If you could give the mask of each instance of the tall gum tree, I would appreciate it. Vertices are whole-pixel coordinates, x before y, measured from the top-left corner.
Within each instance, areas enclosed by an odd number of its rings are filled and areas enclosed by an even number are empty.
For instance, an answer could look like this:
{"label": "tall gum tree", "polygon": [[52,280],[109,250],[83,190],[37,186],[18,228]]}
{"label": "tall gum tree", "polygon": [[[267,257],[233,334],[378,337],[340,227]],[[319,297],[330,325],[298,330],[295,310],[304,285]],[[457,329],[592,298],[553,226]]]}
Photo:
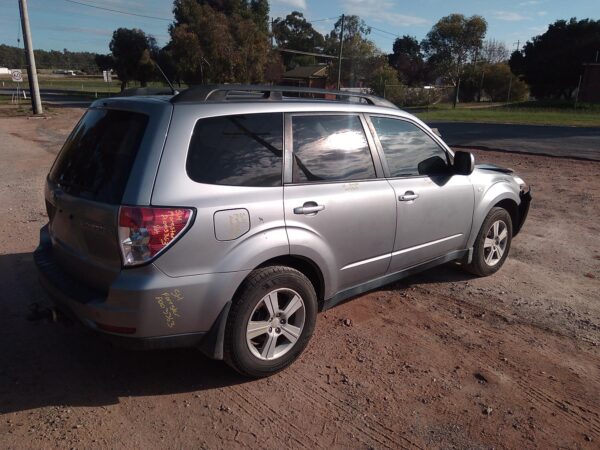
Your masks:
{"label": "tall gum tree", "polygon": [[460,85],[460,81],[465,65],[473,61],[477,53],[481,50],[487,29],[487,23],[483,17],[476,15],[469,17],[459,14],[452,14],[442,18],[435,24],[422,42],[422,47],[429,64],[436,68],[437,74],[455,87],[454,106],[457,102]]}

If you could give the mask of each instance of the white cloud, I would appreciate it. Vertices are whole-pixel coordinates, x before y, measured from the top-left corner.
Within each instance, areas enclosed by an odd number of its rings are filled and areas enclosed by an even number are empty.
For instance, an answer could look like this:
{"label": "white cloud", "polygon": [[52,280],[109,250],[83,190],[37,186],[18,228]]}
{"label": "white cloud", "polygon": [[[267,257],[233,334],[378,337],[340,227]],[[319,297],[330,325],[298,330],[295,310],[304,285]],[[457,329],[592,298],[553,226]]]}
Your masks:
{"label": "white cloud", "polygon": [[492,13],[494,18],[499,20],[506,21],[517,21],[528,20],[528,17],[522,15],[516,12],[506,11],[495,11]]}
{"label": "white cloud", "polygon": [[541,0],[527,0],[529,1],[524,1],[519,3],[519,6],[527,6],[536,5],[541,3]]}
{"label": "white cloud", "polygon": [[422,25],[427,25],[429,21],[423,18],[399,13],[400,7],[392,1],[386,0],[342,0],[342,10],[348,14],[354,14],[359,16],[363,19],[388,24],[394,27]]}
{"label": "white cloud", "polygon": [[272,0],[270,3],[273,5],[279,5],[291,7],[293,8],[302,10],[306,10],[307,8],[306,0]]}
{"label": "white cloud", "polygon": [[548,14],[547,11],[540,11],[536,13],[538,14],[536,15],[540,16],[544,16]]}

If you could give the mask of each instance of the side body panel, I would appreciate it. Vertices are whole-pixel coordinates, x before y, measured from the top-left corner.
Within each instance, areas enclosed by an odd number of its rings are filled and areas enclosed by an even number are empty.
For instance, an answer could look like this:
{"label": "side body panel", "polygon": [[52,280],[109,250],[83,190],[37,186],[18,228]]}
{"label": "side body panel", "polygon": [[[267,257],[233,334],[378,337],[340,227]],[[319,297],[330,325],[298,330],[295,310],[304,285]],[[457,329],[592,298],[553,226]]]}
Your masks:
{"label": "side body panel", "polygon": [[[175,107],[172,122],[158,173],[151,203],[156,206],[178,206],[195,208],[194,224],[183,237],[155,261],[156,266],[170,276],[178,277],[210,273],[250,270],[273,257],[289,254],[289,247],[283,213],[283,186],[271,187],[245,187],[204,184],[193,181],[186,173],[186,161],[191,138],[196,122],[206,116],[206,111],[214,112],[215,108],[203,108],[197,105],[182,104]],[[230,110],[228,114],[236,114],[240,111]],[[215,226],[227,228],[215,230]],[[223,303],[230,299],[218,299]]]}

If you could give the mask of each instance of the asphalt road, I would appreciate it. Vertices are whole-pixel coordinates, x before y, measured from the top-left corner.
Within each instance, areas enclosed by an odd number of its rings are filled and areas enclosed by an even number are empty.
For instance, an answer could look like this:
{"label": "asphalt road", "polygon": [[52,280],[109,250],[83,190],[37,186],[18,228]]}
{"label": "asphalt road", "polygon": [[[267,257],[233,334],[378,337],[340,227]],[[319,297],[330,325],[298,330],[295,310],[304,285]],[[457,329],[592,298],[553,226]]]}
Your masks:
{"label": "asphalt road", "polygon": [[445,142],[451,146],[459,146],[553,156],[593,160],[600,161],[600,127],[576,127],[500,124],[471,123],[465,122],[428,122],[429,127],[438,128]]}
{"label": "asphalt road", "polygon": [[[41,98],[43,103],[47,103],[54,106],[67,106],[86,107],[90,105],[92,101],[89,96],[73,94],[72,91],[66,93],[64,90],[54,89],[40,89]],[[16,90],[11,88],[0,88],[0,95],[13,96],[11,95],[16,94]],[[21,94],[20,102],[29,102],[29,91],[26,91],[27,99],[24,99]]]}

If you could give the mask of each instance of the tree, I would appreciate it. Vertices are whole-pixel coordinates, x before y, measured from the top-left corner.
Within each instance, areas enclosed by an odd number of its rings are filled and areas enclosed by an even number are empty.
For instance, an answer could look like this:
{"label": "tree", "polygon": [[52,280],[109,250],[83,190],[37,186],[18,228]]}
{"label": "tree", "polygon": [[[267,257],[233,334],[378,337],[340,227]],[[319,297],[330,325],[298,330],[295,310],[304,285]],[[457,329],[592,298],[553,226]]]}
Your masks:
{"label": "tree", "polygon": [[[273,23],[273,36],[278,47],[300,51],[322,53],[325,42],[324,36],[317,32],[313,27],[304,17],[302,12],[294,11],[285,17],[285,19],[279,18],[275,19]],[[284,52],[283,59],[287,68],[291,68],[297,65],[305,65],[314,61],[314,57],[303,55],[296,55]]]}
{"label": "tree", "polygon": [[465,67],[461,81],[461,87],[459,96],[461,101],[470,101],[479,100],[480,95],[489,97],[492,102],[506,102],[509,98],[508,94],[510,88],[510,101],[524,101],[528,96],[529,92],[527,84],[512,74],[508,63],[502,62],[493,64],[483,63],[473,64]]}
{"label": "tree", "polygon": [[[373,67],[371,64],[373,57],[381,56],[381,52],[377,48],[374,43],[367,38],[371,30],[360,17],[354,15],[350,16],[345,16],[344,24],[343,47],[343,55],[341,77],[342,84],[346,86],[355,86],[360,85],[366,81],[370,77]],[[327,36],[325,42],[325,54],[338,55],[341,31],[341,17],[335,24],[333,29]],[[333,84],[337,81],[338,71],[338,61],[335,59],[329,72],[329,82]]]}
{"label": "tree", "polygon": [[142,86],[146,86],[148,81],[154,76],[154,64],[151,58],[158,53],[158,49],[155,39],[150,35],[148,35],[139,29],[133,29],[119,28],[113,32],[113,36],[109,45],[114,61],[114,68],[121,82],[121,90],[125,89],[129,81],[136,80],[140,81]]}
{"label": "tree", "polygon": [[95,56],[95,62],[98,67],[100,71],[111,70],[114,66],[115,62],[113,57],[111,54],[101,55],[103,54],[99,54]]}
{"label": "tree", "polygon": [[435,24],[422,42],[422,46],[429,63],[439,75],[443,77],[455,87],[454,106],[458,98],[460,81],[465,64],[473,60],[476,53],[480,51],[487,28],[487,22],[480,16],[475,15],[468,18],[461,14],[452,14],[441,19]]}
{"label": "tree", "polygon": [[419,42],[412,36],[405,35],[396,39],[393,45],[393,53],[388,56],[391,66],[396,69],[400,78],[404,82],[409,86],[414,86],[423,84],[427,82],[429,77]]}
{"label": "tree", "polygon": [[489,96],[491,100],[495,102],[508,100],[509,88],[510,90],[510,101],[521,101],[526,100],[528,93],[528,88],[525,82],[514,76],[511,72],[509,65],[505,62],[502,63],[490,64],[485,67],[485,75],[483,88],[485,93]]}
{"label": "tree", "polygon": [[156,57],[155,61],[160,67],[164,73],[167,78],[172,82],[176,82],[180,83],[180,79],[170,45],[168,43],[166,46],[160,49]]}
{"label": "tree", "polygon": [[386,57],[381,56],[372,59],[372,64],[374,68],[370,74],[367,84],[372,90],[374,94],[384,97],[394,103],[401,103],[404,91],[404,87],[398,77],[397,71],[392,67],[389,64]]}
{"label": "tree", "polygon": [[537,98],[570,98],[577,87],[584,63],[593,61],[600,46],[600,20],[595,21],[588,19],[578,21],[574,17],[568,21],[559,20],[549,26],[547,31],[527,42],[522,50],[514,52],[510,59],[510,66],[513,73],[522,76],[529,86],[533,95]]}
{"label": "tree", "polygon": [[485,62],[489,64],[495,64],[508,61],[510,54],[508,49],[504,43],[494,39],[490,39],[483,42],[482,48],[476,60]]}
{"label": "tree", "polygon": [[174,5],[175,23],[170,26],[171,41],[170,46],[173,57],[176,61],[177,71],[183,80],[189,83],[226,82],[259,82],[263,80],[269,52],[268,37],[265,27],[263,14],[265,10],[262,2],[229,1],[175,0]]}

